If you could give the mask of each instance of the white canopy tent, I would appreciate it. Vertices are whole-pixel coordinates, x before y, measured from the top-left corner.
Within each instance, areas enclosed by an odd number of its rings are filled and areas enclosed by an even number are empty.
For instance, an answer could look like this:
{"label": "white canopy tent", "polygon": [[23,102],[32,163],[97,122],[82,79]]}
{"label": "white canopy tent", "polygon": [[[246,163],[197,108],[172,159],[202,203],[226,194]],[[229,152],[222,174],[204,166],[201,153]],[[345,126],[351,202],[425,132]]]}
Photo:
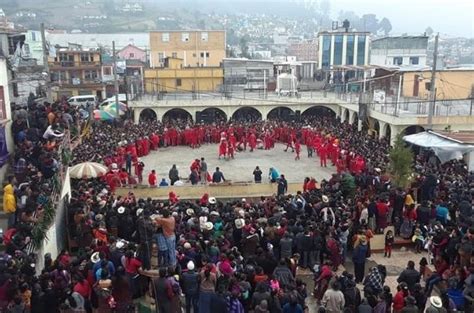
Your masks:
{"label": "white canopy tent", "polygon": [[404,135],[403,140],[409,143],[426,148],[431,148],[442,163],[455,159],[462,159],[464,154],[468,154],[474,151],[474,145],[466,144],[461,143],[448,137],[441,135],[431,131],[427,131],[419,133],[405,136]]}

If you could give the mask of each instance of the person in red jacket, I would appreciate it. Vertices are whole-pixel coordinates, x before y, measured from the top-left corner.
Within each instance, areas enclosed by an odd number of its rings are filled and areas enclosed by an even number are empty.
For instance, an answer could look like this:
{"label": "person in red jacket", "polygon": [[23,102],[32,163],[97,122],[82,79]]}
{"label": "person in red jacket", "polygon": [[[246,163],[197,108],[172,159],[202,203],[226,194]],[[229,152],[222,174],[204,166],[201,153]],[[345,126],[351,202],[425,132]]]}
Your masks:
{"label": "person in red jacket", "polygon": [[152,170],[148,177],[148,182],[151,188],[152,187],[156,187],[157,185],[157,178],[155,170]]}
{"label": "person in red jacket", "polygon": [[234,159],[234,147],[233,145],[229,143],[227,151],[227,153],[229,157],[230,158]]}
{"label": "person in red jacket", "polygon": [[393,313],[401,313],[403,308],[405,307],[405,298],[409,296],[409,292],[407,284],[405,282],[401,282],[397,288],[397,292],[394,297],[393,300]]}
{"label": "person in red jacket", "polygon": [[386,200],[384,199],[379,199],[379,200],[376,205],[376,218],[377,230],[383,232],[383,231],[388,225],[387,219],[387,215],[389,211],[389,207]]}
{"label": "person in red jacket", "polygon": [[342,158],[338,158],[336,162],[336,165],[337,173],[340,174],[345,170],[345,162]]}

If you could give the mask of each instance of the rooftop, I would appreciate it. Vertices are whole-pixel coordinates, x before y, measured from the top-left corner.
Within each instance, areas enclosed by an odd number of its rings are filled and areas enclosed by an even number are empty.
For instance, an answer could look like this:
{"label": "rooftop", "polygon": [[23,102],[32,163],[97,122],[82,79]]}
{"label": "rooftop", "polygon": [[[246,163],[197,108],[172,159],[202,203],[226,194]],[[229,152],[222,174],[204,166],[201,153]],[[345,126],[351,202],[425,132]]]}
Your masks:
{"label": "rooftop", "polygon": [[435,131],[437,132],[432,131],[432,133],[438,135],[442,137],[456,141],[459,143],[466,144],[474,144],[474,131],[463,131],[455,132],[439,131]]}

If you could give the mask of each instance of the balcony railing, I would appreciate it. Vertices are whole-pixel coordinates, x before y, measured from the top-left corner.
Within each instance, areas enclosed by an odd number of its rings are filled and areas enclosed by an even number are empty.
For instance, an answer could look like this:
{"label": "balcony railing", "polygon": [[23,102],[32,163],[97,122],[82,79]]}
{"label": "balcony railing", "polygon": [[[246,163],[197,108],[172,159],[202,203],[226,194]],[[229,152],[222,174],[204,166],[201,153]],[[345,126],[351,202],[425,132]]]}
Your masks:
{"label": "balcony railing", "polygon": [[100,67],[100,62],[92,62],[74,61],[56,61],[58,62],[54,62],[50,63],[50,66],[53,67],[63,67],[67,68],[82,67]]}

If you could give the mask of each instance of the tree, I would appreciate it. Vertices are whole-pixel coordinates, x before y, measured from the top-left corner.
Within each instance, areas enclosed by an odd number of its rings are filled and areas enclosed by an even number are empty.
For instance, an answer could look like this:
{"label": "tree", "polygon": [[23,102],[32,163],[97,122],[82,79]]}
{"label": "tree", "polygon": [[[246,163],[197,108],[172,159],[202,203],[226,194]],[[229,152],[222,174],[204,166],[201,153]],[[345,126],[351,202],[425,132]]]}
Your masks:
{"label": "tree", "polygon": [[390,161],[390,173],[392,177],[392,180],[396,186],[406,188],[410,181],[410,176],[412,172],[412,165],[414,157],[413,153],[410,148],[406,146],[400,133],[396,138],[394,145],[389,155]]}
{"label": "tree", "polygon": [[388,19],[384,17],[380,22],[379,25],[379,30],[385,31],[384,32],[385,36],[387,36],[389,34],[392,29],[392,25],[389,19]]}
{"label": "tree", "polygon": [[433,30],[429,25],[425,30],[425,32],[427,36],[431,36],[432,35],[434,31]]}
{"label": "tree", "polygon": [[362,17],[362,22],[364,27],[364,31],[367,31],[372,33],[376,33],[378,29],[378,20],[375,14],[364,14]]}

